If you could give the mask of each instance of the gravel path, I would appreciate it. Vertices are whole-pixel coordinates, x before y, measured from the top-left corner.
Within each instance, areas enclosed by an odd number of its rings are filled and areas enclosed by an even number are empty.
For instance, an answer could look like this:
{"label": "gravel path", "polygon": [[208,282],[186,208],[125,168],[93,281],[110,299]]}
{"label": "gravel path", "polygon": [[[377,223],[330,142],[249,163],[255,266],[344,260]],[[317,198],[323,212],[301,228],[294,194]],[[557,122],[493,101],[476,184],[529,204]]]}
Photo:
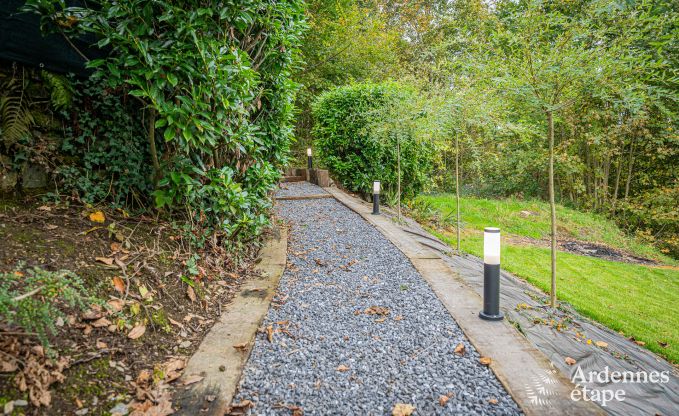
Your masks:
{"label": "gravel path", "polygon": [[275,193],[276,197],[291,196],[301,196],[322,194],[326,194],[327,192],[321,188],[317,186],[307,182],[292,182],[288,183],[284,183],[280,185],[280,189]]}
{"label": "gravel path", "polygon": [[[445,414],[520,414],[519,409],[490,370],[479,363],[479,356],[430,288],[403,254],[365,220],[333,199],[278,201],[277,209],[280,216],[292,223],[287,267],[264,324],[273,331],[271,343],[265,330],[259,333],[234,402],[249,399],[256,403],[252,414],[268,415],[277,414],[289,415],[298,405],[306,415],[326,414],[343,415],[390,415],[395,404],[402,403],[416,406],[416,415]],[[458,343],[465,344],[466,352],[461,356],[453,352]],[[450,397],[444,407],[439,402],[442,394]],[[299,186],[304,193],[313,190],[314,185]],[[320,193],[321,189],[316,187],[312,193]]]}

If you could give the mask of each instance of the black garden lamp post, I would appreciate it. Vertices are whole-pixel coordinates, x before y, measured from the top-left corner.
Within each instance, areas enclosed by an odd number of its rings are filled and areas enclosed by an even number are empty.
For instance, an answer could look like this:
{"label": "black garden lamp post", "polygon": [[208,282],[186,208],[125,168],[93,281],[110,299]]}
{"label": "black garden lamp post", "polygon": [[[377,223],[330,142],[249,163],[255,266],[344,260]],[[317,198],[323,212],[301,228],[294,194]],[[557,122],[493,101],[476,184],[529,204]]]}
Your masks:
{"label": "black garden lamp post", "polygon": [[377,215],[381,214],[380,213],[379,203],[380,185],[381,187],[380,181],[374,181],[373,184],[373,210],[372,214]]}
{"label": "black garden lamp post", "polygon": [[500,228],[488,227],[484,229],[484,290],[483,311],[479,313],[480,318],[485,320],[498,321],[502,320],[504,317],[499,308],[500,272]]}

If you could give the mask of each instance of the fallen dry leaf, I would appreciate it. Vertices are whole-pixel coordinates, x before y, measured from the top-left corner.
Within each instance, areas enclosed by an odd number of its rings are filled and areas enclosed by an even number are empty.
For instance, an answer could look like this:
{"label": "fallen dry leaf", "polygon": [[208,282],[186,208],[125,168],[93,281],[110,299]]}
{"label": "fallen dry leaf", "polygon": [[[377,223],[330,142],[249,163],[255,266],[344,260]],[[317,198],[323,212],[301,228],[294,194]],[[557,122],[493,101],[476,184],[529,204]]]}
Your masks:
{"label": "fallen dry leaf", "polygon": [[399,403],[397,403],[394,407],[392,411],[392,416],[411,416],[415,410],[415,407],[409,404]]}
{"label": "fallen dry leaf", "polygon": [[181,370],[185,369],[186,360],[179,358],[174,358],[164,364],[163,367],[165,375],[165,381],[170,382],[175,380],[181,376]]}
{"label": "fallen dry leaf", "polygon": [[48,212],[51,211],[51,207],[44,205],[39,207],[38,206],[37,210],[42,211]]}
{"label": "fallen dry leaf", "polygon": [[465,351],[465,345],[462,343],[460,343],[455,347],[454,352],[459,355],[464,355]]}
{"label": "fallen dry leaf", "polygon": [[439,402],[438,400],[440,406],[445,406],[449,400],[450,398],[450,397],[445,395],[441,395],[439,398]]}
{"label": "fallen dry leaf", "polygon": [[135,381],[139,385],[143,386],[148,384],[148,383],[151,379],[151,373],[150,371],[145,369],[146,370],[141,370]]}
{"label": "fallen dry leaf", "polygon": [[266,328],[267,338],[269,342],[273,342],[273,335],[274,331],[273,329],[273,325],[268,325]]}
{"label": "fallen dry leaf", "polygon": [[183,385],[185,386],[197,383],[204,379],[204,377],[199,375],[190,375],[183,381]]}
{"label": "fallen dry leaf", "polygon": [[603,341],[596,341],[595,344],[597,347],[604,348],[608,347],[608,343],[607,343]]}
{"label": "fallen dry leaf", "polygon": [[377,323],[381,323],[385,321],[386,319],[386,317],[381,318],[377,319],[374,321]]}
{"label": "fallen dry leaf", "polygon": [[130,405],[130,408],[134,410],[128,416],[167,416],[174,413],[171,400],[171,394],[163,389],[164,384],[160,384],[157,389],[158,391],[152,393],[155,399],[155,403],[149,400],[146,400],[142,403],[137,402]]}
{"label": "fallen dry leaf", "polygon": [[491,404],[495,405],[498,404],[498,400],[496,398],[492,398],[487,401]]}
{"label": "fallen dry leaf", "polygon": [[109,265],[113,265],[114,259],[115,258],[107,257],[97,257],[96,256],[95,261],[111,266]]}
{"label": "fallen dry leaf", "polygon": [[92,327],[97,328],[107,327],[112,324],[109,320],[103,317],[94,321],[90,324]]}
{"label": "fallen dry leaf", "polygon": [[113,286],[118,293],[125,293],[125,281],[119,276],[115,276],[112,280],[111,278],[111,283],[113,283]]}
{"label": "fallen dry leaf", "polygon": [[7,357],[13,360],[11,361],[0,360],[0,372],[13,372],[17,370],[18,368],[17,362],[12,359],[14,358]]}
{"label": "fallen dry leaf", "polygon": [[103,212],[101,211],[96,211],[90,214],[89,213],[89,217],[90,221],[97,223],[104,223],[106,218]]}
{"label": "fallen dry leaf", "polygon": [[658,345],[659,343],[660,347],[665,348],[669,347],[669,343],[664,341],[658,341]]}
{"label": "fallen dry leaf", "polygon": [[81,318],[84,320],[95,320],[100,318],[103,316],[101,310],[98,309],[93,307],[93,309],[88,310],[81,314]]}
{"label": "fallen dry leaf", "polygon": [[119,299],[110,299],[107,303],[109,306],[112,312],[116,313],[122,311],[124,307],[124,301]]}
{"label": "fallen dry leaf", "polygon": [[105,342],[98,340],[96,342],[96,348],[99,349],[104,349],[108,348],[108,346]]}
{"label": "fallen dry leaf", "polygon": [[121,246],[120,243],[115,242],[111,242],[113,243],[110,243],[110,248],[112,252],[117,252],[121,250]]}
{"label": "fallen dry leaf", "polygon": [[233,403],[227,410],[227,415],[243,415],[247,413],[247,409],[254,407],[254,403],[250,400],[247,399],[237,403]]}
{"label": "fallen dry leaf", "polygon": [[479,360],[479,362],[483,365],[488,366],[492,363],[492,359],[488,357],[481,357]]}
{"label": "fallen dry leaf", "polygon": [[389,308],[385,307],[377,306],[372,306],[370,307],[365,309],[364,313],[370,315],[388,315],[390,312]]}
{"label": "fallen dry leaf", "polygon": [[177,321],[171,318],[168,318],[168,321],[172,324],[180,328],[184,328],[184,325]]}
{"label": "fallen dry leaf", "polygon": [[196,300],[196,295],[194,290],[192,286],[189,285],[187,288],[187,297],[192,301],[190,302],[195,302]]}
{"label": "fallen dry leaf", "polygon": [[339,365],[336,369],[336,370],[341,372],[345,372],[349,370],[350,370],[350,368],[344,365]]}
{"label": "fallen dry leaf", "polygon": [[566,357],[565,359],[565,363],[570,366],[576,364],[576,360],[571,357]]}
{"label": "fallen dry leaf", "polygon": [[233,348],[241,351],[245,351],[246,347],[247,349],[248,343],[246,342],[238,344],[234,345],[233,344]]}
{"label": "fallen dry leaf", "polygon": [[647,344],[644,341],[636,340],[635,339],[634,343],[640,346],[644,346]]}
{"label": "fallen dry leaf", "polygon": [[133,339],[137,339],[144,335],[146,329],[145,325],[141,324],[140,324],[136,326],[127,334],[128,338]]}

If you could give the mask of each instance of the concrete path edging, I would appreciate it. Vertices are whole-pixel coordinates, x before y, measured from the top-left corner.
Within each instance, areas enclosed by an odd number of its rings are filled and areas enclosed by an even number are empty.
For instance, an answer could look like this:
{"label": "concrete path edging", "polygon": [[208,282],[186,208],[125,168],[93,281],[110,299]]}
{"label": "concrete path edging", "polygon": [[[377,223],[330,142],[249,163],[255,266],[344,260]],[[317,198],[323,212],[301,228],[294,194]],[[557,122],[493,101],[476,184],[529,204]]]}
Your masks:
{"label": "concrete path edging", "polygon": [[256,333],[269,308],[281,277],[286,267],[288,229],[283,227],[277,227],[260,252],[259,262],[255,269],[256,277],[245,282],[239,291],[203,340],[195,354],[190,358],[182,377],[176,382],[180,385],[194,376],[205,377],[198,382],[179,389],[175,398],[179,408],[177,415],[224,415],[230,405],[239,383],[243,369],[248,359],[253,346]]}
{"label": "concrete path edging", "polygon": [[[370,223],[407,256],[415,268],[429,284],[437,296],[481,355],[492,358],[491,368],[503,385],[526,415],[558,414],[563,415],[602,415],[606,414],[599,406],[591,402],[571,400],[571,393],[575,386],[554,367],[546,356],[535,348],[507,321],[495,322],[485,321],[478,318],[478,313],[482,308],[482,299],[450,266],[433,251],[421,244],[385,216],[372,215],[371,207],[366,203],[335,188],[323,188],[338,201],[361,216]],[[539,388],[550,392],[546,397],[535,393]]]}

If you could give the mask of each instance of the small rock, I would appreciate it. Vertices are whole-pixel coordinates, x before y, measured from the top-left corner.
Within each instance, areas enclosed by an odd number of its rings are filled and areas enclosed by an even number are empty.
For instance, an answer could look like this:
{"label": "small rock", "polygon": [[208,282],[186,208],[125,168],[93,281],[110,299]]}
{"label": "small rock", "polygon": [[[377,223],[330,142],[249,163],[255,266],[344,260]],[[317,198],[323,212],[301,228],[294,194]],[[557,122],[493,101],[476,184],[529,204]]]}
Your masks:
{"label": "small rock", "polygon": [[25,400],[21,399],[19,400],[15,400],[14,402],[14,406],[17,407],[24,407],[28,405],[28,402]]}
{"label": "small rock", "polygon": [[14,402],[12,401],[8,401],[10,402],[5,403],[4,408],[4,414],[7,415],[11,414],[13,412],[14,408]]}
{"label": "small rock", "polygon": [[179,348],[189,348],[191,346],[191,342],[189,341],[183,341],[183,342],[179,344]]}
{"label": "small rock", "polygon": [[74,414],[78,416],[82,416],[88,414],[89,410],[88,408],[84,408],[74,412]]}
{"label": "small rock", "polygon": [[110,412],[112,416],[124,416],[128,414],[128,408],[126,404],[122,403],[118,403],[118,404],[108,411]]}

